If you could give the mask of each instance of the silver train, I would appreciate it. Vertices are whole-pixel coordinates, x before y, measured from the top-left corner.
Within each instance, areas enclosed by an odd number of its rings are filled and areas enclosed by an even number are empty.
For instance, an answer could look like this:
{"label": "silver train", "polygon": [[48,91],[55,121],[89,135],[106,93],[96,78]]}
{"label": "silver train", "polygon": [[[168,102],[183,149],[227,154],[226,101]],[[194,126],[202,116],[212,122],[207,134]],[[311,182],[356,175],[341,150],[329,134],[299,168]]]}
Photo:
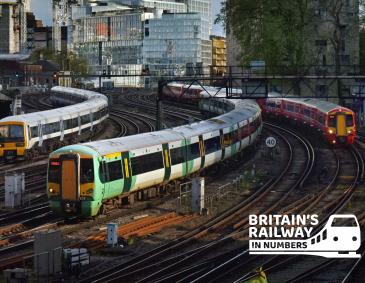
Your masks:
{"label": "silver train", "polygon": [[106,96],[95,92],[71,88],[56,86],[51,89],[51,101],[55,103],[64,105],[77,103],[78,104],[63,107],[52,110],[37,112],[14,116],[7,117],[0,120],[0,156],[6,160],[20,158],[30,159],[36,155],[41,151],[44,152],[65,143],[66,138],[80,135],[82,131],[88,129],[92,130],[96,126],[108,117],[108,100]]}

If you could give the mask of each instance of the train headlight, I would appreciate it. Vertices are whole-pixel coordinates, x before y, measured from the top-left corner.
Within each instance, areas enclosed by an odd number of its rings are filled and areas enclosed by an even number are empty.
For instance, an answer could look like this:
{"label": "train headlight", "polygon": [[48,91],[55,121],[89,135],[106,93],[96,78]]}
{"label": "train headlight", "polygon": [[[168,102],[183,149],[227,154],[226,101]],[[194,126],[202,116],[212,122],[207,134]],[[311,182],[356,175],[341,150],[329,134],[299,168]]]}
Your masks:
{"label": "train headlight", "polygon": [[333,130],[331,129],[329,129],[328,132],[329,134],[333,134]]}
{"label": "train headlight", "polygon": [[352,238],[353,241],[357,241],[357,237],[355,236],[353,237]]}
{"label": "train headlight", "polygon": [[49,190],[50,193],[53,193],[55,190],[51,188]]}
{"label": "train headlight", "polygon": [[348,130],[347,132],[348,134],[352,134],[352,130]]}
{"label": "train headlight", "polygon": [[92,194],[93,193],[93,189],[91,188],[87,190],[86,193],[87,194]]}
{"label": "train headlight", "polygon": [[338,237],[335,236],[333,239],[334,241],[338,241]]}

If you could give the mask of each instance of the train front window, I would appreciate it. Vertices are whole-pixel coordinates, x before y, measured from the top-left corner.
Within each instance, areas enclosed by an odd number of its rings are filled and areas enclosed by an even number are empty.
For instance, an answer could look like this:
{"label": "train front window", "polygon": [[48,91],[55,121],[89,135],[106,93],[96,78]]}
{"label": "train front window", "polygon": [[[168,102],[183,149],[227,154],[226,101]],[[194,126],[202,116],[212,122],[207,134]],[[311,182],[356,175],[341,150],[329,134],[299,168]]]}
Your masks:
{"label": "train front window", "polygon": [[328,123],[328,127],[336,127],[336,117],[334,116],[329,116]]}
{"label": "train front window", "polygon": [[331,226],[334,227],[356,227],[358,226],[356,221],[355,218],[334,218],[332,223]]}
{"label": "train front window", "polygon": [[346,115],[346,126],[349,127],[353,126],[353,119],[352,115]]}
{"label": "train front window", "polygon": [[81,159],[80,164],[80,182],[81,184],[90,183],[94,182],[94,174],[93,163],[93,159]]}
{"label": "train front window", "polygon": [[61,165],[58,159],[50,159],[49,163],[48,174],[48,181],[52,183],[60,183],[60,171]]}
{"label": "train front window", "polygon": [[20,142],[24,141],[24,131],[23,126],[19,125],[1,125],[0,128],[0,142],[15,142],[20,141]]}

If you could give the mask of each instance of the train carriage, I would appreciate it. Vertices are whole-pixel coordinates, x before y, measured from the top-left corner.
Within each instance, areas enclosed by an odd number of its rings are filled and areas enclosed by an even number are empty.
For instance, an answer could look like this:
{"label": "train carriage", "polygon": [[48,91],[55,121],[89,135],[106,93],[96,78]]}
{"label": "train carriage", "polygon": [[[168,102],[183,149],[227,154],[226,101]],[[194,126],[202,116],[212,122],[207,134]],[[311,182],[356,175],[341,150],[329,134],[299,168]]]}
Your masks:
{"label": "train carriage", "polygon": [[328,142],[332,144],[340,143],[345,144],[353,144],[356,133],[355,116],[353,111],[347,108],[334,104],[334,103],[313,98],[287,98],[279,97],[279,94],[271,93],[266,100],[261,100],[260,103],[264,114],[287,118],[316,129],[321,132]]}
{"label": "train carriage", "polygon": [[13,160],[18,158],[29,159],[33,157],[40,151],[45,151],[59,145],[64,141],[65,137],[76,136],[80,135],[83,130],[88,129],[93,130],[94,127],[99,124],[108,117],[108,100],[104,95],[94,92],[63,87],[58,86],[51,89],[51,100],[60,102],[58,104],[68,104],[77,102],[77,104],[56,109],[14,116],[7,117],[0,120],[0,158],[7,160]]}

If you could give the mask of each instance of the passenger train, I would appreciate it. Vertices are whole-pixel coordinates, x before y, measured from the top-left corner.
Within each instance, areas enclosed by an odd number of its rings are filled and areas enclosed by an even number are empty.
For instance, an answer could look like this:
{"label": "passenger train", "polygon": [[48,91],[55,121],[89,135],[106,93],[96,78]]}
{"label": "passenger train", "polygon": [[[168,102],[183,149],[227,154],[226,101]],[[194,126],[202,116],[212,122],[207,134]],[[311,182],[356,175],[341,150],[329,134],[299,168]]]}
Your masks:
{"label": "passenger train", "polygon": [[259,103],[262,109],[264,115],[283,117],[314,128],[322,133],[322,134],[329,143],[334,144],[338,143],[347,144],[353,144],[356,134],[355,116],[353,111],[347,108],[335,104],[331,102],[321,100],[313,98],[284,98],[276,93],[270,93],[269,96],[266,100],[260,100]]}
{"label": "passenger train", "polygon": [[[301,124],[307,125],[320,131],[327,141],[332,144],[353,144],[356,134],[355,115],[353,111],[349,109],[324,100],[312,98],[283,98],[281,94],[277,93],[269,93],[268,98],[258,100],[259,104],[262,109],[264,115],[274,116],[289,119],[297,122]],[[203,104],[206,108],[208,105],[203,98],[212,97],[224,97],[226,90],[221,88],[204,87],[204,90],[201,86],[173,83],[164,86],[164,97],[186,103]],[[219,99],[209,100],[209,109],[213,108],[219,105]],[[226,106],[219,108],[218,113],[222,113],[222,111],[227,111],[230,106],[226,104]],[[243,92],[239,89],[229,89],[237,95]]]}
{"label": "passenger train", "polygon": [[0,158],[7,160],[13,160],[19,158],[30,159],[40,152],[45,152],[55,147],[58,147],[71,138],[80,135],[83,130],[89,129],[91,130],[108,117],[108,100],[104,95],[94,92],[57,86],[51,89],[51,101],[61,105],[79,103],[74,105],[62,107],[57,109],[6,117],[0,120]]}
{"label": "passenger train", "polygon": [[221,100],[211,105],[206,101],[201,107],[218,111],[219,105],[229,105],[230,112],[205,121],[156,132],[146,133],[130,136],[63,147],[50,154],[47,187],[51,208],[58,213],[63,215],[94,216],[103,210],[104,204],[109,203],[119,204],[129,194],[149,187],[160,187],[174,180],[197,173],[203,169],[242,152],[246,148],[255,143],[262,129],[261,110],[255,101],[248,100],[231,102]]}

